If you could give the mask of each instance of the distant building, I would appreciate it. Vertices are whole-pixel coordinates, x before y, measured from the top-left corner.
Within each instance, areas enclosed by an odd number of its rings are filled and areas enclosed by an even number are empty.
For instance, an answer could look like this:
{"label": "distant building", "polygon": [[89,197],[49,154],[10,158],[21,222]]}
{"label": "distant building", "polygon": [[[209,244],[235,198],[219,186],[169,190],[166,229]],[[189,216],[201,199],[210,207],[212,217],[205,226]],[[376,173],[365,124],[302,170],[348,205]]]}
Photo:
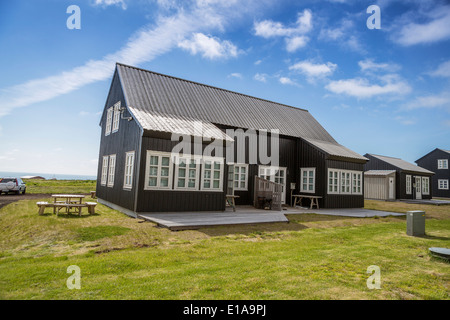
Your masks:
{"label": "distant building", "polygon": [[433,197],[441,197],[450,198],[450,169],[449,165],[450,161],[450,150],[446,150],[437,148],[415,161],[415,162],[422,167],[435,172],[435,174],[432,178],[432,183]]}
{"label": "distant building", "polygon": [[432,187],[430,183],[430,179],[434,174],[434,172],[408,162],[398,158],[371,154],[367,154],[363,155],[370,160],[364,165],[365,191],[365,198],[386,200],[403,199],[432,199]]}
{"label": "distant building", "polygon": [[45,178],[41,176],[22,176],[21,179],[30,179],[41,180],[45,180]]}

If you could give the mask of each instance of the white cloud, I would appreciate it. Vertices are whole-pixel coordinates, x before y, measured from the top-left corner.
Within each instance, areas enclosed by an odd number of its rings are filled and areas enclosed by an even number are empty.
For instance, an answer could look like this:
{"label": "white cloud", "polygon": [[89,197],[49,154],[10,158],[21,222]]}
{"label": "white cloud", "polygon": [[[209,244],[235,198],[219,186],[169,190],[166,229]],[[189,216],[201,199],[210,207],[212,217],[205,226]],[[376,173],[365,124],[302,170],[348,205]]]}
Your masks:
{"label": "white cloud", "polygon": [[436,70],[433,71],[429,73],[431,76],[436,77],[450,77],[450,60],[439,65]]}
{"label": "white cloud", "polygon": [[127,6],[124,0],[95,0],[94,5],[98,6],[102,6],[104,7],[114,5],[121,6],[123,10],[127,10]]}
{"label": "white cloud", "polygon": [[284,85],[296,85],[296,83],[289,78],[285,77],[280,77],[279,80],[280,83]]}
{"label": "white cloud", "polygon": [[226,40],[222,41],[220,39],[213,37],[209,37],[201,33],[194,33],[193,37],[189,40],[184,40],[179,42],[178,45],[179,47],[188,51],[194,55],[198,53],[204,57],[210,59],[225,59],[231,57],[235,57],[238,55],[238,51],[237,47],[230,42]]}
{"label": "white cloud", "polygon": [[[407,22],[406,25],[402,26],[399,32],[394,33],[392,38],[394,42],[404,46],[410,46],[420,44],[427,44],[449,39],[450,37],[450,6],[443,6],[434,9],[431,11],[425,14],[425,16],[429,21],[426,23],[421,24],[414,22]],[[415,16],[413,17],[416,19],[419,17]]]}
{"label": "white cloud", "polygon": [[323,41],[332,41],[336,42],[345,49],[356,52],[361,53],[365,53],[366,51],[360,41],[356,34],[356,31],[354,23],[352,20],[346,18],[341,21],[339,25],[332,28],[323,27],[320,32],[319,39]]}
{"label": "white cloud", "polygon": [[[201,6],[195,6],[191,8],[180,10],[171,16],[159,17],[156,22],[146,26],[133,34],[125,44],[117,51],[97,60],[91,60],[82,65],[56,75],[32,80],[16,85],[0,89],[0,100],[4,102],[0,106],[0,117],[10,113],[15,108],[22,107],[47,100],[73,91],[91,83],[108,79],[112,76],[116,61],[131,65],[136,65],[150,61],[176,47],[186,36],[202,30],[223,29],[225,25],[238,18],[248,10],[253,10],[259,2],[253,1],[243,6],[236,2],[227,2],[223,4],[219,2],[209,5],[203,2]],[[227,53],[231,53],[233,49],[229,47]]]}
{"label": "white cloud", "polygon": [[386,70],[392,72],[399,70],[400,68],[401,67],[396,64],[388,63],[377,63],[375,62],[371,59],[364,59],[366,60],[359,61],[358,64],[362,72],[369,71],[373,71]]}
{"label": "white cloud", "polygon": [[239,78],[237,79],[242,79],[243,77],[241,73],[232,73],[227,77]]}
{"label": "white cloud", "polygon": [[256,60],[254,64],[257,65],[261,64],[262,62],[262,60],[257,60],[257,62]]}
{"label": "white cloud", "polygon": [[428,109],[441,108],[443,107],[450,111],[450,94],[446,92],[442,92],[444,93],[433,95],[421,96],[417,97],[411,102],[405,105],[404,104],[404,109],[412,110],[415,109],[424,108]]}
{"label": "white cloud", "polygon": [[267,82],[267,74],[264,74],[258,73],[254,75],[253,79],[261,82]]}
{"label": "white cloud", "polygon": [[286,39],[286,50],[289,52],[294,52],[298,50],[300,48],[302,48],[306,46],[309,40],[309,38],[305,36],[295,36],[297,37],[287,38]]}
{"label": "white cloud", "polygon": [[374,96],[391,94],[402,95],[409,93],[411,89],[407,82],[403,81],[396,75],[387,75],[379,78],[382,84],[371,84],[366,78],[359,78],[331,81],[325,88],[330,91],[337,94],[343,94],[359,98],[370,98]]}
{"label": "white cloud", "polygon": [[312,29],[312,14],[310,10],[306,9],[302,12],[298,14],[297,23],[292,27],[287,27],[279,22],[275,22],[271,20],[264,20],[259,22],[255,22],[254,25],[255,34],[262,37],[267,38],[283,36],[287,36],[287,37],[295,35],[304,34],[308,32]]}
{"label": "white cloud", "polygon": [[310,61],[306,60],[305,61],[301,61],[289,67],[289,71],[290,70],[298,71],[306,76],[310,79],[315,78],[320,78],[328,76],[332,74],[336,70],[337,66],[336,64],[329,62],[325,64],[315,64]]}
{"label": "white cloud", "polygon": [[293,52],[305,46],[310,39],[304,35],[313,29],[312,18],[312,14],[310,10],[306,9],[299,13],[295,25],[288,27],[281,23],[270,20],[264,20],[259,22],[255,22],[254,25],[255,35],[266,38],[281,37],[285,37],[287,52]]}

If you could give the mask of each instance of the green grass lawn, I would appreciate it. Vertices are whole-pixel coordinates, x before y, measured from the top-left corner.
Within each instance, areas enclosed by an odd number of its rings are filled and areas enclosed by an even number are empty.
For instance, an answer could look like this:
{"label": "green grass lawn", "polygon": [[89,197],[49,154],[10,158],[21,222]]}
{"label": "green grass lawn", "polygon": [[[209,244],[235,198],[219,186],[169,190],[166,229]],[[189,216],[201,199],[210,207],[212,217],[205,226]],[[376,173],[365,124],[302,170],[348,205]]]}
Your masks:
{"label": "green grass lawn", "polygon": [[24,179],[27,187],[26,192],[29,193],[34,194],[49,193],[58,194],[62,193],[66,194],[70,194],[74,193],[79,194],[88,194],[96,188],[96,180],[46,180]]}
{"label": "green grass lawn", "polygon": [[[404,218],[344,218],[311,214],[289,216],[290,224],[281,223],[226,227],[215,227],[175,232],[156,227],[153,223],[133,219],[99,204],[95,215],[71,216],[62,213],[58,218],[49,211],[42,216],[38,215],[35,201],[21,200],[0,208],[0,299],[449,299],[450,264],[429,255],[428,247],[450,247],[450,207],[425,206],[427,212],[426,237],[411,237],[406,235],[406,223]],[[367,289],[367,268],[372,265],[380,266],[381,273],[381,290]],[[81,289],[68,290],[66,284],[69,275],[66,268],[76,264],[81,270]],[[366,206],[383,210],[392,205],[398,210],[416,210],[416,205],[403,204],[397,208],[395,203],[369,201]]]}

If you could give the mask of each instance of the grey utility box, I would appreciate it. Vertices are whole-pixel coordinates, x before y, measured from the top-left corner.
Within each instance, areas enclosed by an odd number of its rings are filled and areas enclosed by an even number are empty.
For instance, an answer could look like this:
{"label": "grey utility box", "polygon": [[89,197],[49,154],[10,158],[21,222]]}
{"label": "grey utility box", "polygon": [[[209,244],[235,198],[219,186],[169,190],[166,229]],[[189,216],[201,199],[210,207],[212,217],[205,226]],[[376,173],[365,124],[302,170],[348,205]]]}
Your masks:
{"label": "grey utility box", "polygon": [[407,219],[407,235],[412,236],[421,236],[425,235],[425,212],[423,211],[409,211],[406,213]]}

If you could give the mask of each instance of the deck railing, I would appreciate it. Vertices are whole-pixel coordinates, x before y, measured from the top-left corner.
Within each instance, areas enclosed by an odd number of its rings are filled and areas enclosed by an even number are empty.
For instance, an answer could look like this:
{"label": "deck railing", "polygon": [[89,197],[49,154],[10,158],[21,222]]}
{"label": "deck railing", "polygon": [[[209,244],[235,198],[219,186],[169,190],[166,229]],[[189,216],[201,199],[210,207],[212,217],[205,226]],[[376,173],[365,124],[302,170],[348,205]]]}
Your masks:
{"label": "deck railing", "polygon": [[274,210],[281,211],[281,205],[282,201],[281,197],[282,193],[282,185],[259,177],[255,175],[254,194],[254,206],[263,210],[266,204],[270,204],[271,209]]}

